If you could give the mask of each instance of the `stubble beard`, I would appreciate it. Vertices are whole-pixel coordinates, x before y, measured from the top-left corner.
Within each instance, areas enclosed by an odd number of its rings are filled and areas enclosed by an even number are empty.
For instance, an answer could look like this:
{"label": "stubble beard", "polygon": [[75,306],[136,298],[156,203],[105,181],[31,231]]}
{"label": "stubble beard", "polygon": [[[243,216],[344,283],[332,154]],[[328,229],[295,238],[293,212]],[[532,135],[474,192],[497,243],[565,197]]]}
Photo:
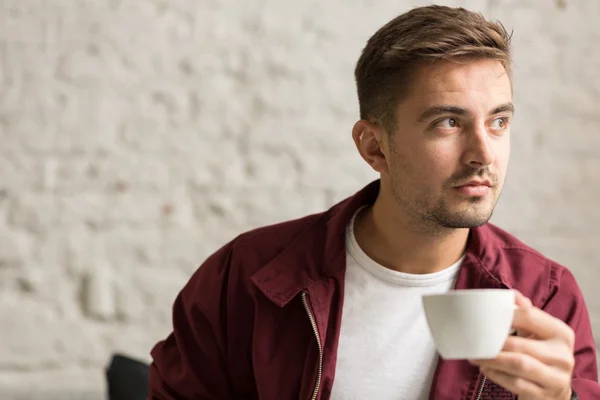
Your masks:
{"label": "stubble beard", "polygon": [[[483,225],[490,220],[501,193],[498,177],[491,174],[486,170],[479,170],[475,169],[467,170],[449,180],[444,187],[440,195],[431,190],[418,193],[413,190],[401,180],[396,178],[403,176],[409,176],[404,168],[399,168],[391,179],[391,189],[396,202],[406,213],[409,223],[418,230],[430,234],[439,235],[455,229],[469,229]],[[453,210],[447,199],[452,196],[453,187],[455,183],[461,183],[478,176],[490,179],[492,186],[490,193],[484,197],[474,197],[465,199]]]}
{"label": "stubble beard", "polygon": [[474,197],[465,201],[465,203],[460,210],[451,210],[445,199],[447,192],[444,191],[441,198],[435,202],[431,196],[423,196],[419,199],[412,199],[400,190],[396,184],[392,184],[395,200],[400,207],[405,210],[410,224],[418,231],[436,236],[445,234],[452,230],[459,229],[468,229],[478,227],[488,222],[492,216],[496,204],[499,196],[494,191],[488,195],[495,198],[490,202],[489,197]]}

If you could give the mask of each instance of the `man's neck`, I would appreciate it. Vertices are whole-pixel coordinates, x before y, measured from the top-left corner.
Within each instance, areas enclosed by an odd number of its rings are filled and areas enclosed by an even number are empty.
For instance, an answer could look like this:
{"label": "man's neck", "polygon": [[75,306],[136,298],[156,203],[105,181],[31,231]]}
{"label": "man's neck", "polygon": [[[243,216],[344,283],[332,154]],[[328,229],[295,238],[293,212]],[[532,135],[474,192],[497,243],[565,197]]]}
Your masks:
{"label": "man's neck", "polygon": [[469,229],[448,229],[444,231],[432,232],[416,229],[413,223],[392,212],[383,199],[378,198],[374,205],[360,212],[355,221],[354,230],[356,239],[365,253],[376,262],[388,268],[402,272],[416,274],[432,273],[443,270],[458,261],[465,251]]}

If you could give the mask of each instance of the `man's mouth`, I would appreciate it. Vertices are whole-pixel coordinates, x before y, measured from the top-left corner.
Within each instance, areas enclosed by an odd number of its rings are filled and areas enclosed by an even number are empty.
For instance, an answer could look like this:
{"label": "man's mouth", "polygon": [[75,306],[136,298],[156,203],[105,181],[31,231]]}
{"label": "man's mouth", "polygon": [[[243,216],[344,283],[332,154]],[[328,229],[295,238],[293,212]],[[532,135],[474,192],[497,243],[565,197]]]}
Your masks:
{"label": "man's mouth", "polygon": [[454,187],[457,191],[466,196],[471,197],[482,197],[487,195],[490,193],[492,186],[490,180],[484,179],[473,179],[465,183]]}

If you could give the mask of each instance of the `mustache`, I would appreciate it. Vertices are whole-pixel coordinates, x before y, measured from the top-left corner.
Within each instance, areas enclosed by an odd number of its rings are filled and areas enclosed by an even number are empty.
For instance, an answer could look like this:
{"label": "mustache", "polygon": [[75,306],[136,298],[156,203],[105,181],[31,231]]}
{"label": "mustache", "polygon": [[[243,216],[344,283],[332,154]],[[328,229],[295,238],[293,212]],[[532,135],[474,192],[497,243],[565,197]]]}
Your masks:
{"label": "mustache", "polygon": [[492,186],[496,186],[498,182],[498,176],[490,171],[488,167],[481,168],[470,168],[460,172],[452,176],[448,181],[448,186],[452,187],[460,185],[470,181],[474,179],[485,179],[489,180]]}

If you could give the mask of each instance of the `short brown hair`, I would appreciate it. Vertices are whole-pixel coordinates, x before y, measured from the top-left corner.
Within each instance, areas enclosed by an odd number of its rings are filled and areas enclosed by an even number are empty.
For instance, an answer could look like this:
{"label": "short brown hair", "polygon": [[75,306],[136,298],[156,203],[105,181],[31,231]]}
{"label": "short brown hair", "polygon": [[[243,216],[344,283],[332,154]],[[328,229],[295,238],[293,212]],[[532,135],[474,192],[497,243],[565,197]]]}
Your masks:
{"label": "short brown hair", "polygon": [[411,75],[418,66],[426,62],[434,62],[440,60],[449,60],[456,61],[461,59],[484,58],[496,59],[502,63],[507,73],[511,76],[511,57],[510,46],[511,36],[500,22],[487,21],[483,15],[461,8],[432,5],[413,9],[397,17],[378,30],[368,41],[356,65],[355,74],[360,110],[360,118],[381,124],[390,134],[395,128],[395,108],[407,90]]}

